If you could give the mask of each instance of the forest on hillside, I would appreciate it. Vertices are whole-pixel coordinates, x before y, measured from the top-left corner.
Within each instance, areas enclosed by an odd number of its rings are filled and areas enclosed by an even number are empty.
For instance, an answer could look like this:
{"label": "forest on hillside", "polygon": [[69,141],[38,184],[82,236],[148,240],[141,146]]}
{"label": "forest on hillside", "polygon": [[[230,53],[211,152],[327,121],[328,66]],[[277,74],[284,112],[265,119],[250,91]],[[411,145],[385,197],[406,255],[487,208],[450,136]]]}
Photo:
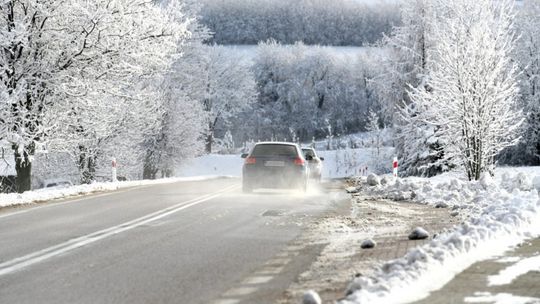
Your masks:
{"label": "forest on hillside", "polygon": [[354,46],[365,46],[375,43],[382,38],[384,34],[389,34],[393,26],[398,25],[400,21],[399,9],[395,1],[380,1],[370,4],[353,0],[299,0],[295,1],[285,0],[201,0],[200,22],[213,33],[208,42],[226,45],[237,44],[246,44],[251,45],[271,39],[283,44],[293,44],[299,42],[309,45]]}

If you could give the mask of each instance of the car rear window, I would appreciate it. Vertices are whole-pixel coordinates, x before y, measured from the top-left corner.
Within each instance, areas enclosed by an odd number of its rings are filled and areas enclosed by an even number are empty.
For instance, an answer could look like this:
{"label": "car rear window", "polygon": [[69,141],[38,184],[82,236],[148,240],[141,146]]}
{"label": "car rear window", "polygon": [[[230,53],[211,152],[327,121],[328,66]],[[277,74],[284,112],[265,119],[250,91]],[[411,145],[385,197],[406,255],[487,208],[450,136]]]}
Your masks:
{"label": "car rear window", "polygon": [[305,156],[308,157],[306,156],[316,157],[316,156],[313,150],[311,149],[302,149],[304,156]]}
{"label": "car rear window", "polygon": [[256,145],[252,151],[251,156],[255,157],[264,156],[289,156],[293,157],[297,156],[297,152],[296,147],[291,145],[267,144],[261,145]]}

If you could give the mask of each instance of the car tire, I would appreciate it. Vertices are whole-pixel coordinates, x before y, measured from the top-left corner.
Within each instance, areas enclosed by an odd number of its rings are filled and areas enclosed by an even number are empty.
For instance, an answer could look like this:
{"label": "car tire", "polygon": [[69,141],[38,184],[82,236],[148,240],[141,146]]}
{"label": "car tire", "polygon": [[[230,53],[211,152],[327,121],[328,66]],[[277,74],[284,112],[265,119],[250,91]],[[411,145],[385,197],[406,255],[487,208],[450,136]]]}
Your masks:
{"label": "car tire", "polygon": [[299,187],[301,192],[306,193],[307,191],[307,187],[309,178],[305,178],[303,182],[299,185],[301,186]]}

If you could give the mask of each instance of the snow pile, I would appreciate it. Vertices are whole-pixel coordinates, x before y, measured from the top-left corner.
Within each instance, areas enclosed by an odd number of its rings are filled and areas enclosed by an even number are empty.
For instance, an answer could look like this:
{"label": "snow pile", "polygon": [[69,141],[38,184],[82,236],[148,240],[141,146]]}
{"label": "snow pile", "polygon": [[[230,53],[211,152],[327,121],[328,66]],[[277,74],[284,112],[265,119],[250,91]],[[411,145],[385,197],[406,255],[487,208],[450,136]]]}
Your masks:
{"label": "snow pile", "polygon": [[120,189],[139,186],[163,184],[185,181],[193,181],[204,180],[217,177],[208,176],[203,177],[181,178],[170,178],[154,180],[144,180],[120,182],[104,182],[80,185],[63,188],[48,188],[25,192],[21,194],[15,193],[0,194],[0,207],[14,206],[41,202],[69,197],[89,194],[99,192],[112,191]]}
{"label": "snow pile", "polygon": [[537,224],[540,220],[540,202],[537,190],[532,187],[531,177],[521,174],[512,176],[503,174],[501,180],[495,181],[486,176],[480,182],[466,182],[455,179],[436,182],[431,180],[414,178],[408,179],[393,179],[388,184],[372,187],[365,185],[360,186],[368,193],[382,196],[386,193],[391,197],[406,198],[423,204],[435,204],[439,202],[445,202],[454,208],[467,215],[467,221],[450,231],[439,235],[429,243],[411,250],[405,257],[388,262],[378,268],[372,277],[357,277],[349,286],[348,297],[339,303],[400,303],[414,301],[428,296],[430,291],[441,288],[458,273],[477,261],[483,260],[502,253],[511,247],[534,235],[540,234],[540,228]]}

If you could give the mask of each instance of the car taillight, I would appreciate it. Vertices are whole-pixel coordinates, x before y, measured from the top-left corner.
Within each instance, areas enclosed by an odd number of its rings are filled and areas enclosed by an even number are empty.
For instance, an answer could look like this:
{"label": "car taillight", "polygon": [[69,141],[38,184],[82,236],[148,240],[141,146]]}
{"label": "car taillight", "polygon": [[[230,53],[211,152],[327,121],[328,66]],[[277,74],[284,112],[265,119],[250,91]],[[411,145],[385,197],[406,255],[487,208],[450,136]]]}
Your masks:
{"label": "car taillight", "polygon": [[248,157],[247,159],[246,157],[245,164],[249,165],[252,164],[256,164],[256,158],[252,157]]}
{"label": "car taillight", "polygon": [[304,159],[303,159],[299,157],[298,157],[294,159],[294,164],[297,165],[303,166],[305,163]]}

